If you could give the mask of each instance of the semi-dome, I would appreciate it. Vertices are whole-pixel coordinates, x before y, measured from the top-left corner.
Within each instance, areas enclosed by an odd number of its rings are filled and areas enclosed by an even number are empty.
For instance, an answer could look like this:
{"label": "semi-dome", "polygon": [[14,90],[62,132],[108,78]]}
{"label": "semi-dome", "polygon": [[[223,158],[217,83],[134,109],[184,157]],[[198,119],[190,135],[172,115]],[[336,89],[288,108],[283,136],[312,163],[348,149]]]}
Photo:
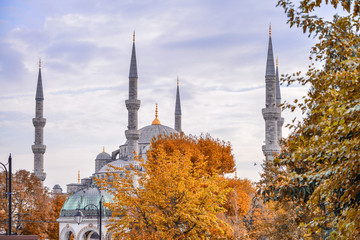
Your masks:
{"label": "semi-dome", "polygon": [[[74,217],[77,210],[81,210],[83,214],[87,217],[97,216],[97,211],[96,207],[99,208],[99,202],[102,195],[103,199],[103,202],[113,202],[112,197],[107,191],[101,190],[96,187],[87,187],[89,188],[82,189],[72,194],[65,202],[62,208],[60,213],[60,217]],[[111,211],[103,207],[104,211],[102,216],[111,216]]]}

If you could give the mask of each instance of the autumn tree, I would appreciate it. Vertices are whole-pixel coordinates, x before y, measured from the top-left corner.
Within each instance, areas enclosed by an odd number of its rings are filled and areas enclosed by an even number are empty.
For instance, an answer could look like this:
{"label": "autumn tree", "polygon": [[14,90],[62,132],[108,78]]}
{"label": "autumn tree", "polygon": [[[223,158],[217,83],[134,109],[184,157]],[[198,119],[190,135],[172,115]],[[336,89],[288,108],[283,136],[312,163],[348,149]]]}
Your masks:
{"label": "autumn tree", "polygon": [[[114,195],[114,203],[104,203],[113,213],[113,217],[110,227],[116,237],[130,239],[202,239],[210,237],[225,237],[231,230],[227,224],[218,218],[218,214],[226,211],[223,206],[227,200],[227,196],[231,190],[226,179],[217,174],[215,169],[222,169],[217,165],[212,166],[208,163],[211,156],[203,155],[202,150],[207,148],[203,146],[199,148],[198,139],[194,137],[187,137],[183,136],[171,136],[167,139],[162,137],[152,143],[145,162],[138,158],[139,165],[123,169],[115,168],[117,172],[108,172],[106,178],[98,180],[102,188],[106,189]],[[224,144],[214,139],[207,151],[212,152],[223,150]],[[123,171],[126,176],[121,178],[118,171]]]}
{"label": "autumn tree", "polygon": [[51,205],[51,210],[49,213],[50,217],[50,221],[51,221],[48,228],[46,232],[47,232],[48,238],[53,240],[58,239],[59,239],[59,223],[55,221],[59,218],[62,207],[65,202],[67,198],[67,195],[61,194],[54,194],[54,195],[50,197]]}
{"label": "autumn tree", "polygon": [[235,239],[247,239],[246,236],[248,236],[248,231],[245,225],[245,220],[248,213],[249,213],[252,201],[255,195],[255,189],[253,185],[250,180],[246,179],[241,179],[236,177],[234,178],[226,178],[227,186],[233,190],[227,194],[227,200],[223,206],[226,210],[226,212],[219,214],[219,218],[225,221],[232,228],[232,232],[229,232],[228,235]]}
{"label": "autumn tree", "polygon": [[169,136],[164,136],[160,135],[156,140],[152,142],[152,151],[150,151],[150,154],[157,154],[157,150],[158,148],[165,151],[166,153],[171,155],[175,151],[179,151],[182,153],[186,151],[190,154],[191,161],[194,163],[204,162],[206,171],[211,175],[215,173],[222,175],[228,173],[233,173],[235,170],[235,164],[234,157],[232,153],[232,148],[230,143],[217,139],[212,138],[209,134],[203,134],[198,137],[190,135],[189,136],[182,134],[173,134]]}
{"label": "autumn tree", "polygon": [[[52,197],[48,192],[47,188],[42,186],[42,184],[38,178],[33,174],[25,170],[19,170],[12,176],[12,233],[22,235],[38,235],[40,239],[58,239],[58,232],[56,220],[58,218],[65,196]],[[5,216],[0,223],[0,231],[8,232],[8,201],[5,195],[0,197],[0,214],[6,212]],[[1,192],[5,194],[5,175],[3,171],[0,175],[0,182]],[[56,233],[52,231],[57,231]]]}
{"label": "autumn tree", "polygon": [[[304,119],[300,122],[294,122],[288,126],[295,131],[286,140],[280,156],[268,165],[263,174],[260,184],[260,192],[263,196],[265,201],[274,201],[292,204],[293,208],[298,210],[294,214],[297,225],[307,231],[306,238],[313,239],[328,237],[336,239],[360,239],[360,159],[359,155],[360,115],[360,79],[359,75],[360,67],[359,31],[360,27],[359,18],[360,2],[351,0],[324,1],[320,0],[301,0],[298,5],[289,0],[279,0],[278,5],[284,8],[290,26],[300,27],[306,33],[318,39],[318,43],[312,48],[310,58],[312,62],[305,76],[301,77],[300,73],[285,76],[282,80],[290,84],[296,82],[310,87],[307,95],[293,103],[288,103],[284,105],[293,111],[299,108],[304,114]],[[325,5],[341,9],[341,15],[336,13],[331,20],[316,15],[318,9]]]}

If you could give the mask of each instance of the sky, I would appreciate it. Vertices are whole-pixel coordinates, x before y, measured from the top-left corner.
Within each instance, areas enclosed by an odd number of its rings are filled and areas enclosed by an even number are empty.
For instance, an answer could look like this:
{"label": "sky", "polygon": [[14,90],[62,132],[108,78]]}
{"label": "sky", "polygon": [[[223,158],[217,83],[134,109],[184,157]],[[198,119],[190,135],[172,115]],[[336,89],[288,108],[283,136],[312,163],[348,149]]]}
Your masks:
{"label": "sky", "polygon": [[[174,127],[174,113],[177,75],[180,81],[183,131],[187,134],[198,135],[208,132],[212,137],[231,142],[236,162],[238,176],[255,181],[260,180],[261,164],[264,158],[261,148],[265,138],[265,125],[261,112],[265,105],[265,67],[268,42],[269,26],[271,22],[274,54],[279,60],[279,70],[281,74],[291,74],[298,71],[305,72],[309,63],[308,56],[314,40],[304,35],[300,29],[291,28],[286,23],[286,16],[281,8],[275,6],[277,1],[261,0],[171,0],[167,1],[153,0],[63,0],[59,1],[37,0],[0,0],[0,162],[6,163],[9,153],[13,154],[13,170],[23,169],[33,171],[34,159],[31,147],[34,141],[34,130],[32,119],[35,115],[35,95],[39,56],[42,60],[42,76],[44,92],[44,116],[47,120],[44,130],[44,143],[47,147],[44,165],[47,176],[45,183],[50,189],[57,183],[66,191],[66,184],[77,182],[78,170],[82,178],[91,176],[95,168],[95,157],[104,149],[110,154],[126,141],[124,132],[127,127],[127,111],[124,103],[128,96],[128,79],[133,31],[136,31],[136,46],[138,70],[138,98],[142,101],[139,113],[139,128],[150,125],[154,118],[155,104],[159,104],[159,119],[163,125]],[[290,102],[305,95],[308,88],[294,85],[289,87],[281,85],[282,100]],[[301,114],[284,111],[285,125]],[[282,131],[285,138],[290,132],[285,126]]]}

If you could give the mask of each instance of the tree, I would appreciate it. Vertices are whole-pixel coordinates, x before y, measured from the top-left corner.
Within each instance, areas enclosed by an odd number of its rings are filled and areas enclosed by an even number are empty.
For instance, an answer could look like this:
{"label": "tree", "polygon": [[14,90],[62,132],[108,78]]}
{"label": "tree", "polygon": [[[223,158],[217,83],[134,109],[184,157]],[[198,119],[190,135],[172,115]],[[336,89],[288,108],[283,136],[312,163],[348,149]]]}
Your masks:
{"label": "tree", "polygon": [[234,157],[232,153],[231,143],[212,138],[209,134],[201,135],[200,137],[192,136],[193,135],[187,136],[183,134],[173,134],[169,136],[164,136],[160,135],[156,140],[152,142],[152,149],[151,154],[157,154],[157,150],[158,148],[166,151],[166,153],[171,155],[176,151],[184,152],[187,151],[191,154],[191,160],[193,163],[197,163],[201,161],[205,162],[205,167],[207,172],[211,175],[215,173],[222,175],[228,173],[233,173],[235,170],[235,166]]}
{"label": "tree", "polygon": [[[296,82],[311,86],[309,91],[302,101],[298,100],[291,104],[284,105],[291,110],[300,109],[305,115],[302,122],[290,124],[290,128],[294,129],[293,133],[286,139],[280,156],[272,162],[268,162],[260,183],[260,192],[263,196],[265,201],[273,200],[278,202],[289,203],[299,210],[295,216],[299,226],[307,230],[306,237],[315,239],[326,236],[330,236],[335,239],[359,239],[360,235],[360,159],[359,154],[360,116],[360,81],[359,74],[360,68],[359,1],[345,0],[326,1],[316,0],[302,0],[298,6],[289,0],[279,0],[278,5],[283,7],[287,15],[290,26],[296,26],[301,28],[311,36],[318,37],[318,43],[312,48],[310,58],[313,62],[306,73],[306,77],[300,77],[300,73],[285,76],[283,80],[289,84]],[[336,9],[339,5],[343,8],[342,16],[336,14],[330,21],[316,15],[316,10],[326,3]],[[316,67],[315,62],[321,63],[323,68]]]}
{"label": "tree", "polygon": [[55,222],[57,218],[59,218],[62,207],[64,204],[67,198],[67,195],[60,194],[56,194],[52,196],[51,197],[51,207],[50,216],[51,222],[47,230],[48,238],[51,239],[59,239],[59,223]]}
{"label": "tree", "polygon": [[[169,139],[162,137],[152,143],[147,155],[146,163],[139,159],[139,166],[132,166],[126,169],[115,168],[118,172],[123,170],[126,176],[122,177],[116,172],[108,172],[106,178],[97,180],[103,188],[111,192],[114,196],[114,203],[104,203],[113,213],[110,227],[116,237],[130,239],[202,239],[210,236],[215,237],[223,237],[232,230],[226,224],[218,218],[217,214],[226,211],[224,206],[227,194],[232,190],[227,187],[227,181],[213,171],[209,172],[208,158],[202,153],[201,149],[193,137],[175,136],[170,136]],[[218,150],[222,150],[222,144],[217,145],[218,141],[214,141],[210,146],[219,146]]]}
{"label": "tree", "polygon": [[241,179],[236,176],[233,178],[226,178],[227,186],[233,190],[227,194],[227,200],[223,206],[227,211],[219,215],[220,219],[221,219],[228,223],[229,227],[230,225],[234,233],[227,233],[234,239],[249,239],[249,232],[246,226],[245,221],[250,211],[252,200],[255,195],[255,189],[252,183],[247,179]]}
{"label": "tree", "polygon": [[[25,170],[18,170],[12,177],[12,234],[31,235],[38,235],[40,239],[58,239],[58,229],[56,229],[57,223],[55,222],[60,212],[62,204],[65,200],[65,196],[55,196],[53,199],[48,192],[47,188],[42,186],[42,184],[38,178],[33,174]],[[0,216],[2,212],[6,212],[5,216],[0,223],[0,231],[4,232],[8,230],[8,201],[5,195],[0,198]],[[5,176],[4,172],[0,172],[0,187],[5,190]]]}

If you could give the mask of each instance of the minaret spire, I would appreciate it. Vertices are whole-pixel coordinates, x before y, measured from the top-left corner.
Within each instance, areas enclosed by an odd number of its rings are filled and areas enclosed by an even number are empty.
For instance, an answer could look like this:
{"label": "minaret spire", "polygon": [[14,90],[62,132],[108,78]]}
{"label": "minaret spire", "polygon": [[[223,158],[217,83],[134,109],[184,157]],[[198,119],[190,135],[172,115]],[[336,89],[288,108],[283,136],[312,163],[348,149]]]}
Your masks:
{"label": "minaret spire", "polygon": [[175,112],[175,130],[179,132],[183,131],[182,130],[182,120],[181,105],[180,100],[179,83],[179,79],[177,76],[177,90],[176,95]]}
{"label": "minaret spire", "polygon": [[46,150],[46,146],[43,143],[43,130],[47,120],[43,116],[43,103],[44,99],[42,83],[41,68],[41,59],[39,59],[39,69],[37,85],[36,94],[35,100],[36,100],[35,114],[35,118],[32,119],[35,130],[35,138],[34,145],[32,145],[32,150],[34,154],[34,172],[37,177],[42,181],[44,181],[46,177],[46,173],[44,171],[44,154]]}
{"label": "minaret spire", "polygon": [[[280,84],[279,75],[278,62],[278,58],[276,58],[276,107],[279,108],[280,108],[281,102],[281,97]],[[282,116],[281,118],[281,113],[280,111],[280,116],[277,122],[278,139],[279,141],[282,137],[282,127],[284,122],[284,118]]]}
{"label": "minaret spire", "polygon": [[281,101],[280,82],[279,77],[278,62],[278,58],[276,58],[276,107],[280,107]]}
{"label": "minaret spire", "polygon": [[128,160],[134,160],[136,155],[138,154],[138,141],[140,136],[140,132],[138,129],[138,110],[140,106],[141,101],[137,99],[137,89],[138,81],[137,64],[136,60],[135,41],[135,31],[133,37],[133,43],[132,50],[130,67],[129,76],[129,99],[125,101],[126,106],[128,111],[128,130],[125,131],[125,134],[128,141]]}
{"label": "minaret spire", "polygon": [[281,110],[276,104],[276,87],[276,76],[274,62],[272,42],[271,33],[271,24],[269,30],[269,37],[267,58],[265,79],[266,85],[266,95],[265,108],[262,109],[262,113],[265,121],[265,143],[262,147],[263,152],[267,159],[273,160],[275,155],[280,153],[280,149],[278,141],[278,122],[281,117]]}
{"label": "minaret spire", "polygon": [[42,83],[41,68],[41,57],[39,60],[39,68],[38,79],[36,93],[36,101],[42,101],[44,100],[43,91]]}

